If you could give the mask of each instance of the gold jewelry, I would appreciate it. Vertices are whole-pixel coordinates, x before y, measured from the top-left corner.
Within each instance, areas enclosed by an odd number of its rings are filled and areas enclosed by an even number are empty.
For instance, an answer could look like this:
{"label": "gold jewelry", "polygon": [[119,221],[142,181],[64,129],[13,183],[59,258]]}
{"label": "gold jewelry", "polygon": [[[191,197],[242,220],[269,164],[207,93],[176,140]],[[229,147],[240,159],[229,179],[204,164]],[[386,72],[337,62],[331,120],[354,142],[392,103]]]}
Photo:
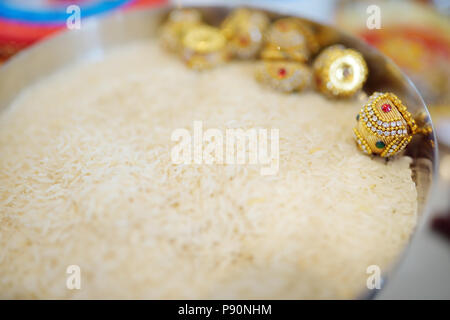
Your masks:
{"label": "gold jewelry", "polygon": [[200,25],[191,28],[186,34],[183,39],[183,59],[187,64],[190,67],[197,70],[201,70],[210,68],[222,63],[227,59],[226,46],[226,39],[219,29],[210,26]]}
{"label": "gold jewelry", "polygon": [[171,11],[167,19],[166,23],[162,26],[161,31],[161,40],[164,46],[168,49],[175,52],[180,50],[182,45],[182,39],[188,30],[192,27],[201,24],[202,18],[199,10],[192,9],[176,9]]}
{"label": "gold jewelry", "polygon": [[413,135],[419,132],[416,122],[397,96],[391,93],[381,93],[377,92],[370,96],[368,101],[357,115],[357,125],[354,129],[355,138],[359,149],[368,154],[375,154],[384,157],[389,157],[398,153],[406,147],[411,140]]}
{"label": "gold jewelry", "polygon": [[368,73],[367,65],[362,55],[358,52],[352,49],[347,49],[341,45],[334,45],[324,50],[315,60],[313,66],[316,85],[319,91],[329,96],[336,97],[350,97],[360,90],[367,79]]}
{"label": "gold jewelry", "polygon": [[310,55],[318,50],[318,44],[312,31],[309,27],[299,19],[291,18],[285,18],[275,21],[270,27],[266,36],[266,44],[261,54],[263,59],[276,60],[292,60],[302,62],[309,60]]}
{"label": "gold jewelry", "polygon": [[287,61],[264,61],[258,66],[256,73],[256,79],[260,82],[268,85],[275,89],[279,90],[283,92],[301,91],[311,83],[311,73],[308,67],[302,63]]}
{"label": "gold jewelry", "polygon": [[222,24],[221,29],[228,41],[228,47],[230,54],[239,58],[244,59],[253,58],[260,51],[263,41],[263,34],[268,26],[270,21],[266,14],[264,13],[243,8],[235,10],[226,18]]}

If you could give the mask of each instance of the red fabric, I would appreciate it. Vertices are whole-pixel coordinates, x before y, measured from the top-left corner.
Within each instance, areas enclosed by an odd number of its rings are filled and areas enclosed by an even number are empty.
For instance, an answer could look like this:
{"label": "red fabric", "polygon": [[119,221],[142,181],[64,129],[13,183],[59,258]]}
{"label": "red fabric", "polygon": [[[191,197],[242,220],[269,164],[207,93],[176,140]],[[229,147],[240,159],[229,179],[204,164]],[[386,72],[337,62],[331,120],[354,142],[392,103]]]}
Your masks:
{"label": "red fabric", "polygon": [[422,44],[427,48],[436,53],[441,54],[450,59],[450,47],[447,38],[441,35],[437,34],[435,30],[430,30],[413,27],[399,27],[395,29],[391,28],[388,30],[369,30],[361,33],[361,35],[366,41],[375,46],[379,46],[384,40],[396,37],[407,39]]}

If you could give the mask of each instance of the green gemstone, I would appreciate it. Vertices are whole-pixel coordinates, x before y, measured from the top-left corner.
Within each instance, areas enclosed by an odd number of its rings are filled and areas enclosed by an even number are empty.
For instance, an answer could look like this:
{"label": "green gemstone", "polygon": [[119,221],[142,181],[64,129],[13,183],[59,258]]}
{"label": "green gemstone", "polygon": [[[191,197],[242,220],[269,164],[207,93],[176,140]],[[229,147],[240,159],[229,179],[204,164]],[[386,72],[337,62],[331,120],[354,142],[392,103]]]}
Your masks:
{"label": "green gemstone", "polygon": [[359,112],[356,117],[356,120],[359,121],[360,117]]}
{"label": "green gemstone", "polygon": [[375,145],[376,145],[377,148],[382,149],[385,147],[385,143],[382,141],[377,141]]}

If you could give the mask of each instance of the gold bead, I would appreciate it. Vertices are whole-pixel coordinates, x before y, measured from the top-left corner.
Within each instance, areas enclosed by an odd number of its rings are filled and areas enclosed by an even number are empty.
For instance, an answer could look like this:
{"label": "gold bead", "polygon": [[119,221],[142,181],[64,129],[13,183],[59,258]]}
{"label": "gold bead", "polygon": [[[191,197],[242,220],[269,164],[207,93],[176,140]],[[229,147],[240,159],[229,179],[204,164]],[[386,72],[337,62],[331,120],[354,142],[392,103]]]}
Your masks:
{"label": "gold bead", "polygon": [[224,36],[217,27],[216,28],[204,25],[200,25],[191,28],[185,35],[183,39],[183,51],[182,56],[187,65],[193,69],[200,70],[211,68],[222,63],[227,59],[226,46],[226,40]]}
{"label": "gold bead", "polygon": [[367,78],[368,74],[368,70],[367,65],[362,55],[358,52],[352,49],[347,49],[341,45],[334,45],[321,52],[314,62],[313,67],[316,85],[318,90],[327,95],[333,97],[348,97],[352,96],[361,89]]}
{"label": "gold bead", "polygon": [[355,139],[360,150],[368,154],[375,154],[384,157],[389,157],[395,155],[404,149],[411,140],[416,131],[415,121],[400,100],[393,93],[379,93],[377,92],[369,97],[368,101],[363,107],[357,116],[357,124],[354,130]]}
{"label": "gold bead", "polygon": [[176,9],[171,11],[165,23],[161,29],[161,40],[164,47],[172,51],[176,52],[180,50],[182,46],[182,40],[187,31],[194,26],[201,24],[202,20],[200,11],[193,9]]}
{"label": "gold bead", "polygon": [[275,21],[269,28],[266,35],[266,44],[261,54],[262,59],[277,60],[291,60],[300,62],[304,62],[308,60],[311,54],[318,50],[318,44],[312,31],[309,26],[300,20],[295,18],[285,18]]}
{"label": "gold bead", "polygon": [[277,90],[284,92],[300,91],[302,90],[311,84],[311,73],[308,67],[302,63],[289,61],[263,61],[258,67],[255,75],[257,80]]}
{"label": "gold bead", "polygon": [[266,14],[258,11],[242,8],[233,11],[224,21],[221,26],[222,33],[224,34],[228,41],[228,49],[231,55],[243,59],[247,59],[255,57],[260,51],[263,41],[263,35],[270,22],[270,21]]}

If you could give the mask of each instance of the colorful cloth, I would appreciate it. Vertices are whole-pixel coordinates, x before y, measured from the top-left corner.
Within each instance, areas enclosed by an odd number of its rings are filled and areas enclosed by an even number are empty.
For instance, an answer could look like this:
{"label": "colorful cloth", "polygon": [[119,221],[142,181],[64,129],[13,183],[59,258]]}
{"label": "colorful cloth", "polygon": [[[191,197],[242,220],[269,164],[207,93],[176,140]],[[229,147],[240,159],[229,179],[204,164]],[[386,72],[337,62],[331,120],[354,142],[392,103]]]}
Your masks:
{"label": "colorful cloth", "polygon": [[47,36],[65,27],[70,14],[66,12],[68,6],[75,4],[80,7],[81,19],[118,10],[126,10],[130,9],[154,6],[164,4],[167,0],[69,0],[0,0],[0,61],[5,60],[22,49]]}

